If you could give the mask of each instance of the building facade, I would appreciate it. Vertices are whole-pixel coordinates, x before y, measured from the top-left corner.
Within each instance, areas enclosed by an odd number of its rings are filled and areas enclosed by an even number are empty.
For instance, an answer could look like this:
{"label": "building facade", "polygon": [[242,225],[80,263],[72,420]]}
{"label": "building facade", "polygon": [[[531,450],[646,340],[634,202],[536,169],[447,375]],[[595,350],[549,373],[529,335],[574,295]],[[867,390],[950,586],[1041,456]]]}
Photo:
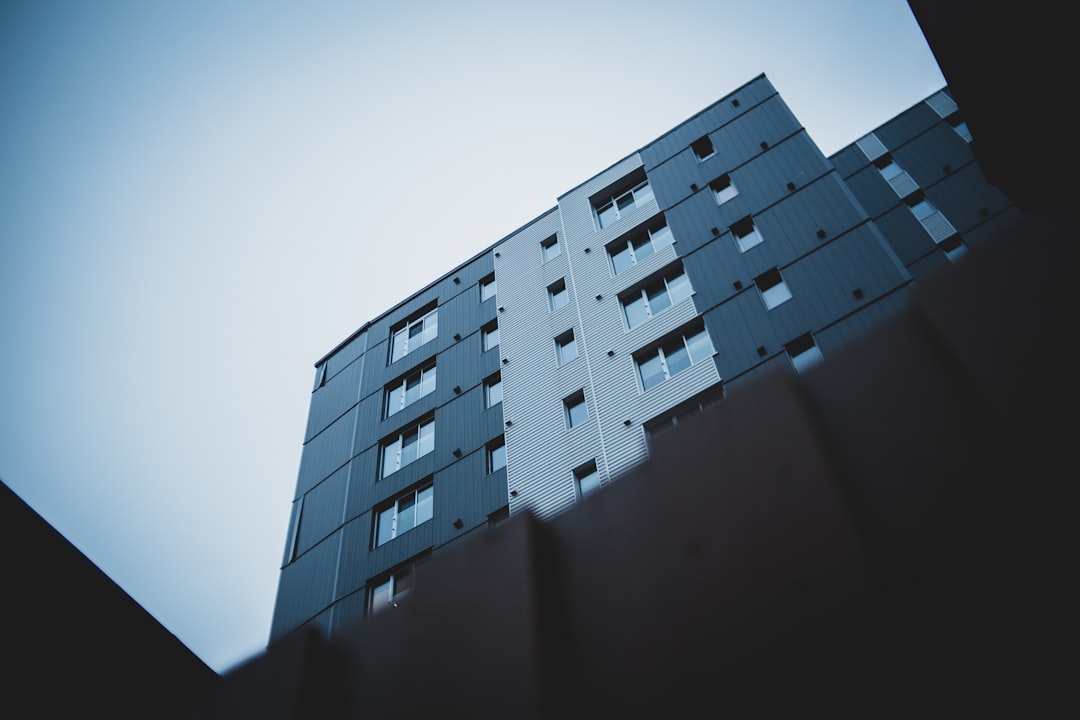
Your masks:
{"label": "building facade", "polygon": [[371,613],[385,612],[413,591],[421,564],[453,543],[525,511],[543,520],[558,516],[631,470],[649,456],[650,438],[779,367],[802,373],[899,311],[917,280],[961,259],[1018,210],[985,180],[970,149],[970,134],[948,89],[943,89],[828,158],[823,154],[763,74],[558,198],[557,205],[365,325],[316,363],[316,374],[269,644],[311,625],[332,636]]}

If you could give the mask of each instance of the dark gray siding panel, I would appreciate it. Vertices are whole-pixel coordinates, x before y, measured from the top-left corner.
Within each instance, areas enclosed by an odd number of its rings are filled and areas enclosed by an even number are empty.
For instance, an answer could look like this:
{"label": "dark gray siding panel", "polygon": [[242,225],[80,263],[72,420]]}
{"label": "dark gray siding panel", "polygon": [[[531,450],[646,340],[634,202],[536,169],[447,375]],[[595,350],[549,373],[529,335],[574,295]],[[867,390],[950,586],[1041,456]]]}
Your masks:
{"label": "dark gray siding panel", "polygon": [[974,162],[974,157],[969,145],[946,123],[940,122],[914,141],[897,148],[892,155],[897,164],[910,174],[920,186],[927,187],[947,178],[961,168]]}
{"label": "dark gray siding panel", "polygon": [[300,522],[297,554],[302,554],[342,526],[349,467],[345,465],[305,494]]}
{"label": "dark gray siding panel", "polygon": [[342,371],[328,379],[325,385],[316,389],[312,394],[306,431],[304,441],[308,441],[356,404],[360,391],[360,383],[363,365],[363,358],[345,367]]}
{"label": "dark gray siding panel", "polygon": [[[370,580],[431,548],[433,544],[434,520],[426,522],[402,534],[377,548],[372,548],[373,514],[369,512],[362,515],[346,525],[343,534],[341,559],[338,575],[338,582],[335,597],[343,597],[363,589]],[[440,490],[436,485],[434,494],[439,495]]]}
{"label": "dark gray siding panel", "polygon": [[362,620],[366,612],[367,594],[365,590],[358,590],[339,599],[333,606],[333,621],[328,633],[337,634],[342,632],[352,625]]}
{"label": "dark gray siding panel", "polygon": [[366,332],[362,332],[354,338],[324,361],[327,367],[327,373],[330,378],[339,372],[363,354],[366,348],[367,338]]}
{"label": "dark gray siding panel", "polygon": [[353,437],[357,411],[353,410],[343,415],[307,443],[302,452],[297,489],[297,495],[305,493],[348,461],[352,455]]}
{"label": "dark gray siding panel", "polygon": [[829,160],[834,166],[843,178],[847,178],[864,168],[871,162],[858,146],[853,143],[843,148],[829,157]]}
{"label": "dark gray siding panel", "polygon": [[975,227],[986,221],[988,217],[999,214],[1009,208],[1011,204],[1007,197],[997,188],[986,181],[979,166],[972,163],[953,173],[947,180],[937,184],[927,192],[927,197],[931,199],[961,234],[965,234]]}
{"label": "dark gray siding panel", "polygon": [[936,243],[906,205],[900,205],[876,219],[875,223],[906,267],[936,248]]}
{"label": "dark gray siding panel", "polygon": [[340,538],[336,533],[282,569],[270,636],[271,643],[304,623],[329,606],[334,596],[333,588]]}
{"label": "dark gray siding panel", "polygon": [[941,122],[940,116],[927,104],[920,102],[874,130],[875,134],[891,152],[910,140],[918,136],[934,125]]}
{"label": "dark gray siding panel", "polygon": [[640,156],[647,170],[658,165],[677,153],[683,150],[700,137],[713,131],[777,94],[770,81],[762,75],[752,80],[702,111],[697,115],[640,150]]}
{"label": "dark gray siding panel", "polygon": [[873,166],[867,166],[863,170],[848,178],[846,182],[849,188],[870,216],[876,218],[899,204],[901,200],[896,192],[882,176],[878,169]]}

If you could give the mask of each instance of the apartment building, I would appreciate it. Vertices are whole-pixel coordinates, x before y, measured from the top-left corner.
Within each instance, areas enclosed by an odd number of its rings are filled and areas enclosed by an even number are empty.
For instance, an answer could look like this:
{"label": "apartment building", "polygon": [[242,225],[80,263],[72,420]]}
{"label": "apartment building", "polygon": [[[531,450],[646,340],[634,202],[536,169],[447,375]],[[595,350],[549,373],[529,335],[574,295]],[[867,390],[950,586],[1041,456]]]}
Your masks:
{"label": "apartment building", "polygon": [[946,87],[827,158],[765,75],[760,75],[559,197],[551,208],[360,328],[316,362],[309,415],[269,645],[309,625],[332,636],[365,617],[385,612],[423,590],[421,565],[453,544],[524,512],[547,521],[584,502],[649,457],[651,439],[709,405],[723,401],[765,373],[807,371],[901,310],[918,280],[957,262],[1018,211],[979,171],[963,115]]}

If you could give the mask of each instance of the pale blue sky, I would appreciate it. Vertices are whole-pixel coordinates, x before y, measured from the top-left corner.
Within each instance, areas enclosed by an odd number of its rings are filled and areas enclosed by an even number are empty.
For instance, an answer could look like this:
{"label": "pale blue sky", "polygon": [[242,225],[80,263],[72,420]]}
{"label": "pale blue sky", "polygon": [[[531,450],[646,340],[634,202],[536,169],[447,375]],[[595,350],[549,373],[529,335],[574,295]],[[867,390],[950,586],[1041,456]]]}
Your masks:
{"label": "pale blue sky", "polygon": [[266,647],[316,361],[359,326],[554,205],[557,197],[763,72],[828,155],[944,86],[944,79],[905,0],[847,0],[432,2],[4,0],[0,16],[0,478],[214,669],[223,673]]}

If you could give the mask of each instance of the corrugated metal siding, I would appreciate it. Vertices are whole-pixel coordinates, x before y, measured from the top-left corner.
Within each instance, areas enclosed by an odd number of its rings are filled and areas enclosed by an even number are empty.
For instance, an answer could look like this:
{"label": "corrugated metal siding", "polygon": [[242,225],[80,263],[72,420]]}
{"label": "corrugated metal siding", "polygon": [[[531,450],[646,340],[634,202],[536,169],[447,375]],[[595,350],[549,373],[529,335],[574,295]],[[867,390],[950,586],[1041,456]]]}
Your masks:
{"label": "corrugated metal siding", "polygon": [[302,452],[297,487],[297,495],[305,493],[352,458],[352,444],[356,421],[356,409],[346,413],[309,441],[304,447]]}
{"label": "corrugated metal siding", "polygon": [[975,159],[969,145],[946,123],[940,122],[925,132],[916,139],[901,146],[893,151],[893,156],[898,164],[911,174],[921,186],[927,187],[946,179],[966,165],[974,163]]}
{"label": "corrugated metal siding", "polygon": [[347,464],[305,494],[300,522],[297,551],[300,555],[341,527],[343,520],[346,492],[348,485],[348,467]]}
{"label": "corrugated metal siding", "polygon": [[901,204],[876,219],[875,223],[905,266],[910,266],[911,263],[935,249],[935,243],[907,206]]}
{"label": "corrugated metal siding", "polygon": [[861,171],[850,177],[845,182],[859,202],[871,217],[876,218],[900,204],[900,199],[875,166],[868,166]]}
{"label": "corrugated metal siding", "polygon": [[868,165],[869,161],[865,154],[857,145],[851,144],[841,149],[829,157],[828,159],[840,174],[842,178],[847,178]]}
{"label": "corrugated metal siding", "polygon": [[971,163],[955,171],[947,179],[933,186],[933,200],[960,233],[966,235],[989,218],[1006,210],[1011,206],[1011,202],[999,189],[988,182],[977,164]]}
{"label": "corrugated metal siding", "polygon": [[363,367],[363,358],[361,357],[327,380],[326,384],[316,389],[312,394],[306,431],[304,441],[308,441],[351,408],[355,406],[360,394],[360,383]]}
{"label": "corrugated metal siding", "polygon": [[281,570],[270,635],[271,643],[303,624],[330,605],[334,597],[333,585],[341,538],[335,533]]}
{"label": "corrugated metal siding", "polygon": [[874,133],[890,150],[894,150],[915,138],[934,125],[940,123],[941,119],[924,103],[918,103],[881,126],[875,129]]}

